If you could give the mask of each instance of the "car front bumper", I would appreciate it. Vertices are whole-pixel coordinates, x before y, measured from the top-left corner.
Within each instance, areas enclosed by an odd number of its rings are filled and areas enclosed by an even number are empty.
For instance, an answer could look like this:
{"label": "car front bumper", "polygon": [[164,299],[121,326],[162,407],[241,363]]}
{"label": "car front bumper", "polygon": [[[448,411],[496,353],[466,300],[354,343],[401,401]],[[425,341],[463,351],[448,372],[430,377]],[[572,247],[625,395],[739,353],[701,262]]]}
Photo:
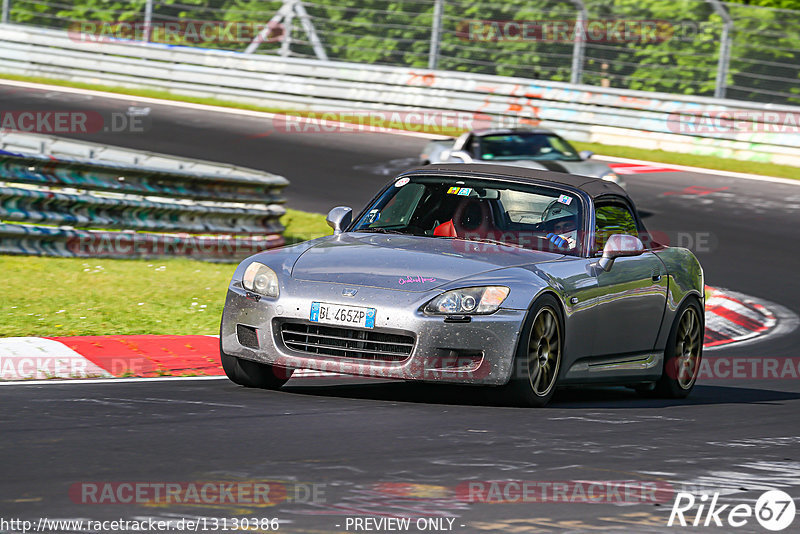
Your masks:
{"label": "car front bumper", "polygon": [[[445,322],[445,316],[427,316],[418,309],[438,292],[413,293],[359,286],[357,299],[342,297],[342,285],[316,282],[294,282],[295,292],[283,291],[278,299],[259,298],[246,291],[236,282],[229,287],[221,325],[221,348],[228,355],[291,369],[307,369],[351,375],[396,379],[483,385],[503,385],[511,378],[518,338],[526,316],[526,310],[501,309],[492,315],[473,316],[469,322]],[[337,351],[337,355],[321,354],[290,348],[285,341],[282,330],[284,323],[300,328],[326,326],[309,320],[312,301],[376,308],[377,312],[374,329],[347,328],[358,336],[365,332],[393,336],[406,336],[412,340],[413,346],[408,356],[396,361],[375,360],[368,357],[352,357],[344,350]],[[241,336],[242,332],[249,332],[250,336]]]}

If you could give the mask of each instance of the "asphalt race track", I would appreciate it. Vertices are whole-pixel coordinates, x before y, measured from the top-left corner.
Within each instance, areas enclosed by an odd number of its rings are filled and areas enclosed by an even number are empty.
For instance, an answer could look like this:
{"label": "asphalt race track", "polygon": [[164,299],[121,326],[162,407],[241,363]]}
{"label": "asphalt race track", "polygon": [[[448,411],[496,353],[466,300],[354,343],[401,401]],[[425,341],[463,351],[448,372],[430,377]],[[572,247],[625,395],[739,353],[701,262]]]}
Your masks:
{"label": "asphalt race track", "polygon": [[[411,532],[416,532],[416,517],[454,520],[426,524],[432,531],[529,533],[614,531],[649,532],[684,531],[667,523],[676,491],[721,493],[718,504],[753,504],[765,489],[778,488],[800,498],[800,378],[702,379],[687,401],[644,400],[625,388],[559,391],[549,408],[537,410],[508,407],[487,390],[379,381],[321,378],[290,382],[282,392],[250,391],[225,380],[156,380],[0,386],[0,516],[37,520],[41,517],[94,519],[278,517],[281,531],[317,533],[357,531],[347,518],[413,517]],[[0,85],[3,110],[56,110],[124,112],[130,104],[152,108],[147,132],[79,134],[80,139],[243,165],[283,174],[291,181],[288,206],[323,213],[336,204],[360,207],[392,173],[413,163],[425,139],[387,134],[298,134],[273,131],[268,120],[226,114]],[[629,190],[650,229],[664,232],[674,244],[692,247],[703,265],[707,283],[756,297],[798,312],[800,260],[800,187],[698,174],[670,172],[626,176]],[[238,503],[190,503],[85,504],[80,484],[231,482],[266,481],[288,492],[270,506]],[[660,487],[655,498],[640,502],[515,502],[515,492],[492,492],[490,481],[564,482],[569,481],[635,481]],[[798,358],[799,329],[750,343],[706,351],[705,358]],[[690,531],[766,532],[752,516],[743,528],[691,526]],[[463,488],[477,488],[493,503],[474,502]]]}

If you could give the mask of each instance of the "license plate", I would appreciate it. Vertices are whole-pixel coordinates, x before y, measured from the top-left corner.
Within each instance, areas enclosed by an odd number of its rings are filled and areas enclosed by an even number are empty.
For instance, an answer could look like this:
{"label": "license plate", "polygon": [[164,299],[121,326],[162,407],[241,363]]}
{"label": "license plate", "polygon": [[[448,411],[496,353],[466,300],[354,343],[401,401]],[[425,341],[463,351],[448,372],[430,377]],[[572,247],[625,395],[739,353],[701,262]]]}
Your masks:
{"label": "license plate", "polygon": [[374,328],[375,323],[376,309],[372,308],[345,306],[333,304],[317,302],[312,302],[310,316],[310,321],[319,323],[367,328]]}

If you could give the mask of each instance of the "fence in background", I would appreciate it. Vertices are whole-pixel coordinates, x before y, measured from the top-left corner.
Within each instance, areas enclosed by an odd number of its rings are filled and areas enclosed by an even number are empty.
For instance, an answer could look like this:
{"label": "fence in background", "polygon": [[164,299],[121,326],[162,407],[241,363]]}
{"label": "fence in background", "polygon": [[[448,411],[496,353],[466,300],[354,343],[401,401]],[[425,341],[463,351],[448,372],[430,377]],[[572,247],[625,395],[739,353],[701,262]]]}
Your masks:
{"label": "fence in background", "polygon": [[[767,8],[717,0],[377,0],[201,0],[84,0],[74,5],[58,0],[4,0],[4,22],[68,30],[78,39],[82,22],[103,22],[106,33],[165,43],[264,53],[338,61],[458,71],[599,86],[784,104],[800,103],[800,11]],[[140,24],[137,32],[132,32],[121,22]],[[191,23],[221,23],[210,27]],[[255,36],[264,42],[252,47]]]}
{"label": "fence in background", "polygon": [[[23,75],[49,77],[107,85],[153,88],[181,94],[276,107],[329,111],[334,120],[342,110],[454,110],[505,125],[537,125],[553,129],[572,140],[602,143],[800,166],[800,107],[769,105],[739,101],[635,91],[467,73],[290,58],[125,41],[103,42],[75,41],[66,32],[13,25],[0,25],[0,71]],[[751,118],[739,123],[722,118],[738,111]]]}
{"label": "fence in background", "polygon": [[163,156],[156,154],[30,134],[0,133],[0,253],[77,257],[143,258],[162,256],[180,256],[219,261],[236,261],[251,254],[283,244],[279,219],[283,213],[281,191],[289,182],[280,176],[238,167]]}

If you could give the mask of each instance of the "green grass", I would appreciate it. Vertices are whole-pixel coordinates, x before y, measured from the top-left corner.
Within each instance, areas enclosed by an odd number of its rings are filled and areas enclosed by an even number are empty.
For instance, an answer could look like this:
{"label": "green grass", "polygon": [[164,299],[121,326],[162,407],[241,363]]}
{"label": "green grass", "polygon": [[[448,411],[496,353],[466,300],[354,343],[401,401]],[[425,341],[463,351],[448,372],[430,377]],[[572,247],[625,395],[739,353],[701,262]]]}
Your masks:
{"label": "green grass", "polygon": [[332,230],[327,224],[324,215],[314,213],[310,213],[291,209],[287,209],[287,213],[281,218],[281,222],[286,228],[283,234],[287,244],[291,244],[312,239],[323,236],[332,234]]}
{"label": "green grass", "polygon": [[594,143],[570,142],[579,150],[590,150],[599,155],[653,161],[667,164],[699,167],[709,169],[728,171],[794,179],[800,179],[800,168],[792,166],[721,158],[712,156],[679,153],[630,147],[606,145]]}
{"label": "green grass", "polygon": [[141,260],[122,260],[32,257],[28,256],[0,256],[0,270],[4,278],[4,288],[0,294],[0,336],[45,336],[139,334],[217,334],[227,286],[236,265],[215,264],[185,259]]}
{"label": "green grass", "polygon": [[[236,264],[221,264],[185,259],[127,260],[34,257],[0,255],[0,271],[4,279],[0,297],[0,337],[141,334],[217,334],[226,291]],[[287,227],[285,237],[289,243],[313,238],[332,233],[323,216],[289,209],[281,222]]]}
{"label": "green grass", "polygon": [[[786,165],[729,159],[720,157],[651,150],[622,146],[575,142],[574,145],[580,150],[591,150],[600,155],[654,161],[667,164],[693,166],[709,169],[739,172],[794,179],[800,179],[800,168]],[[309,112],[287,108],[261,106],[211,98],[186,96],[162,90],[121,87],[70,81],[43,77],[31,77],[0,73],[0,78],[69,87],[79,88],[160,99],[275,113],[284,113],[292,115],[303,115]],[[457,135],[459,131],[447,132],[447,135]]]}

